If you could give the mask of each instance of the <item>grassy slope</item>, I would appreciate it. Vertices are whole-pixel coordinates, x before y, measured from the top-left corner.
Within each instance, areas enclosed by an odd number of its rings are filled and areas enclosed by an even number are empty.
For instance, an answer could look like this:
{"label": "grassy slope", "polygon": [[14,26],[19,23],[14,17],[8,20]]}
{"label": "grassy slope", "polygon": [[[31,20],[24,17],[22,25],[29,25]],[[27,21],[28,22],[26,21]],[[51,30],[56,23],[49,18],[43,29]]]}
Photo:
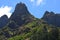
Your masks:
{"label": "grassy slope", "polygon": [[[58,27],[54,27],[51,25],[46,24],[44,21],[40,20],[36,20],[32,22],[25,25],[24,24],[23,30],[24,28],[24,33],[17,35],[8,39],[9,40],[60,40],[59,38],[60,36],[59,37],[60,32],[59,34],[60,30],[60,28]],[[31,29],[27,31],[26,29]]]}

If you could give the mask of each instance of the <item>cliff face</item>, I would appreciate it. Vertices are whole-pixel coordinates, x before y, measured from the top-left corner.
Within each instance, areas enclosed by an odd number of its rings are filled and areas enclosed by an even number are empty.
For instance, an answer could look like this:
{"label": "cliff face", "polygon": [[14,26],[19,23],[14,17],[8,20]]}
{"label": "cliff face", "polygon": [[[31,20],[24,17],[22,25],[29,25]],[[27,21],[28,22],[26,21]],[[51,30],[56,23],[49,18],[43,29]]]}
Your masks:
{"label": "cliff face", "polygon": [[[8,20],[8,17],[5,15],[0,18],[0,27],[2,27],[5,26],[6,24],[8,24],[8,27],[15,28],[22,25],[26,24],[33,21],[35,18],[34,16],[30,14],[30,12],[28,11],[27,6],[24,3],[19,3],[16,6],[14,11],[9,19],[9,20]],[[48,23],[47,24],[51,24],[51,25],[60,26],[60,14],[56,14],[54,12],[49,12],[47,11],[45,12],[44,16],[41,18]],[[9,22],[8,21],[9,21]],[[9,24],[8,23],[9,23]]]}
{"label": "cliff face", "polygon": [[15,8],[15,9],[10,18],[10,21],[14,21],[17,25],[21,26],[21,25],[25,24],[34,20],[34,18],[29,12],[25,4],[23,3],[18,3]]}
{"label": "cliff face", "polygon": [[55,14],[54,12],[50,12],[46,11],[43,17],[43,20],[47,22],[47,24],[55,25],[56,26],[60,26],[60,14]]}
{"label": "cliff face", "polygon": [[[59,39],[60,40],[59,38],[60,38],[60,35],[59,34],[60,34],[60,28],[58,27],[57,26],[60,26],[60,14],[55,14],[54,12],[49,12],[47,10],[42,18],[42,19],[35,18],[34,16],[32,16],[29,12],[25,4],[24,3],[18,3],[15,8],[14,12],[12,13],[11,17],[8,19],[8,17],[5,15],[2,16],[0,19],[0,27],[1,29],[0,29],[0,40],[14,40],[15,39],[15,40],[58,40]],[[50,23],[52,26],[50,26]],[[1,27],[3,27],[2,29]],[[52,25],[55,25],[55,26]],[[49,25],[48,24],[49,24]],[[56,26],[56,27],[55,27]]]}
{"label": "cliff face", "polygon": [[4,27],[8,22],[8,17],[5,15],[3,15],[0,19],[0,28]]}

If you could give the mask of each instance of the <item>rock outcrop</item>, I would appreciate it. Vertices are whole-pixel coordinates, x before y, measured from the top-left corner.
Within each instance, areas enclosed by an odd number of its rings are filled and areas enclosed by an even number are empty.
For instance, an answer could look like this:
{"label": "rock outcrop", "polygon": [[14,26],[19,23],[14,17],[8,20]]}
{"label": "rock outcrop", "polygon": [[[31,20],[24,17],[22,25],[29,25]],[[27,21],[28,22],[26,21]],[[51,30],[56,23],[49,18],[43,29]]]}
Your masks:
{"label": "rock outcrop", "polygon": [[50,24],[56,26],[60,26],[60,14],[55,14],[54,12],[50,12],[46,11],[43,17],[43,20],[47,22],[47,24]]}
{"label": "rock outcrop", "polygon": [[10,18],[10,21],[14,21],[17,25],[21,26],[21,25],[25,24],[34,20],[34,16],[31,15],[26,6],[24,3],[18,3],[15,8],[15,9]]}
{"label": "rock outcrop", "polygon": [[4,27],[8,22],[8,19],[7,15],[3,15],[0,19],[0,28]]}

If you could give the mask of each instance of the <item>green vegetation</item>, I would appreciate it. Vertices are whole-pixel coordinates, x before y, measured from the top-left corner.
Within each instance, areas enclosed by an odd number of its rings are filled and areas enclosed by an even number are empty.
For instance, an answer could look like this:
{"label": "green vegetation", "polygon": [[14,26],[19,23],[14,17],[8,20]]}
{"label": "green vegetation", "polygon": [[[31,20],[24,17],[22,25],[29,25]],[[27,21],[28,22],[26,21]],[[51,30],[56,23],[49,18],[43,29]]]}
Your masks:
{"label": "green vegetation", "polygon": [[[20,27],[15,29],[12,29],[8,27],[5,27],[0,30],[0,40],[60,40],[60,28],[59,27],[55,27],[53,25],[48,25],[48,24],[46,24],[43,20],[39,20],[39,19],[24,25]],[[6,34],[3,34],[3,33],[6,33]],[[8,34],[8,35],[7,35]]]}

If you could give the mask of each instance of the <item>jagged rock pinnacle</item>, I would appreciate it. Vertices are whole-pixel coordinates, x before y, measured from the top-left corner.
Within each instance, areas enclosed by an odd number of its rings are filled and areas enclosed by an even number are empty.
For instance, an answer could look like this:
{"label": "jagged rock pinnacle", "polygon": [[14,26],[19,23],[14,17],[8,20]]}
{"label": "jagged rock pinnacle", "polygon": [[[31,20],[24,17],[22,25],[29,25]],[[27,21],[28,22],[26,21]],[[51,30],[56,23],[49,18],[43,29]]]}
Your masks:
{"label": "jagged rock pinnacle", "polygon": [[20,26],[21,25],[25,23],[27,23],[33,20],[34,20],[34,16],[32,16],[28,10],[26,5],[23,3],[18,3],[15,8],[15,10],[12,15],[11,14],[10,20],[12,20],[17,24]]}
{"label": "jagged rock pinnacle", "polygon": [[43,20],[47,22],[47,24],[55,25],[56,26],[60,26],[60,20],[59,22],[60,18],[60,14],[56,14],[53,12],[49,12],[47,10],[42,18]]}
{"label": "jagged rock pinnacle", "polygon": [[4,27],[8,22],[8,19],[7,15],[3,15],[0,19],[0,28]]}

